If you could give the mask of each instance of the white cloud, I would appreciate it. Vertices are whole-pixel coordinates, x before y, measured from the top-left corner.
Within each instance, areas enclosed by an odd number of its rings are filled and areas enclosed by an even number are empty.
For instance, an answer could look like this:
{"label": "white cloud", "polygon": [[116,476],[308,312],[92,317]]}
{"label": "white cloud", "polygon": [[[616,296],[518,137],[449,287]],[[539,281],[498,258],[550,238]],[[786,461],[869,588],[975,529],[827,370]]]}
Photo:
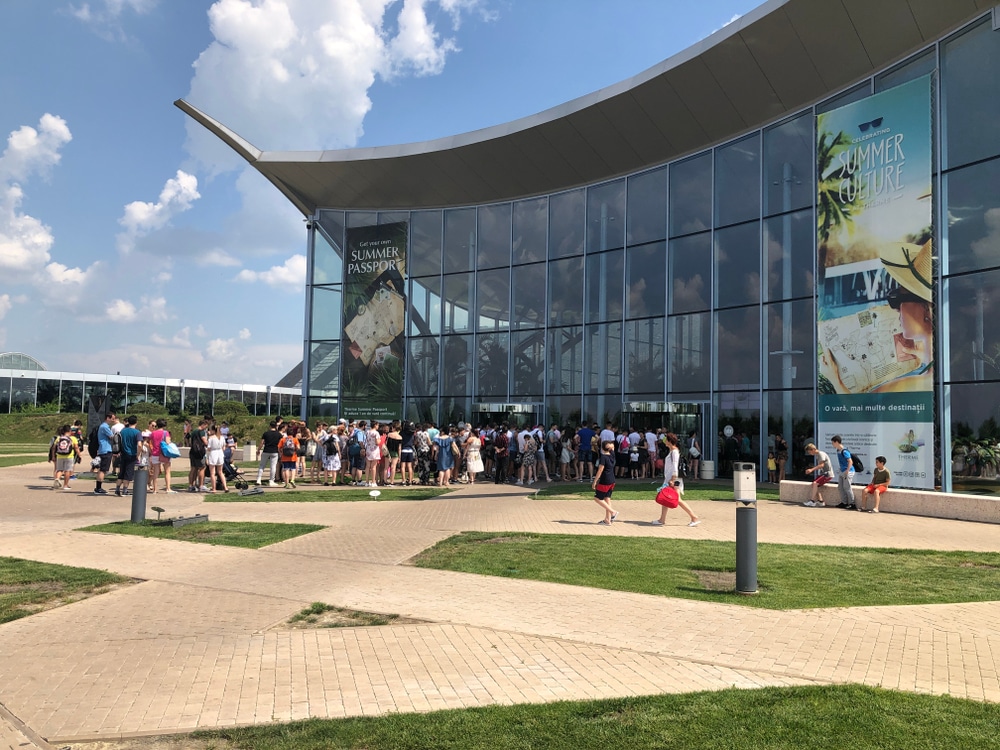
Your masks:
{"label": "white cloud", "polygon": [[7,181],[23,180],[34,174],[47,174],[49,169],[59,163],[61,158],[60,149],[72,140],[72,135],[65,121],[60,117],[47,113],[40,118],[38,129],[25,125],[8,135],[7,145],[0,159],[0,180]]}
{"label": "white cloud", "polygon": [[214,248],[201,255],[196,261],[200,266],[237,267],[242,265],[240,261],[221,248]]}
{"label": "white cloud", "polygon": [[[9,294],[0,295],[0,320],[2,320],[10,310],[12,306],[11,298]],[[242,330],[240,337],[244,338]],[[246,338],[249,338],[249,332],[248,330]]]}
{"label": "white cloud", "polygon": [[[251,338],[251,334],[250,330],[246,328],[242,328],[238,333],[238,338],[241,340],[248,340]],[[0,314],[0,319],[2,319],[2,314]]]}
{"label": "white cloud", "polygon": [[209,334],[202,324],[198,324],[194,331],[195,335],[201,338],[206,338]]}
{"label": "white cloud", "polygon": [[273,287],[296,293],[300,293],[304,289],[306,274],[306,259],[304,255],[296,254],[286,260],[282,266],[274,266],[266,271],[260,272],[244,269],[237,274],[234,280],[245,283],[255,283],[259,282],[267,284]]}
{"label": "white cloud", "polygon": [[122,299],[115,299],[110,302],[107,308],[106,313],[107,318],[113,322],[133,322],[137,316],[137,312],[136,308],[132,303]]}
{"label": "white cloud", "polygon": [[124,213],[119,222],[126,230],[118,235],[118,248],[124,253],[129,253],[135,246],[136,239],[167,226],[173,217],[191,208],[192,203],[201,197],[197,189],[199,180],[194,176],[178,169],[175,177],[168,179],[161,192],[157,202],[134,201],[125,206]]}
{"label": "white cloud", "polygon": [[78,6],[70,5],[68,9],[68,14],[90,27],[93,31],[103,38],[124,41],[128,39],[122,27],[122,17],[126,10],[133,12],[137,15],[142,15],[151,11],[157,4],[159,0],[98,0],[94,2],[85,2]]}
{"label": "white cloud", "polygon": [[235,339],[212,339],[206,346],[205,355],[207,359],[219,362],[226,362],[234,360],[237,356],[239,350]]}

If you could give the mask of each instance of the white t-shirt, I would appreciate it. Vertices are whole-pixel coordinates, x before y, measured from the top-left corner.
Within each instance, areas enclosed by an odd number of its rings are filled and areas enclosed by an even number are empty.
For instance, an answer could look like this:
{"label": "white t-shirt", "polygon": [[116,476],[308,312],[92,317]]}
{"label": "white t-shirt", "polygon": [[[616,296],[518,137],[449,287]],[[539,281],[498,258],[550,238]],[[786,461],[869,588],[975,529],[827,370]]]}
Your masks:
{"label": "white t-shirt", "polygon": [[615,442],[615,437],[614,432],[610,429],[606,428],[600,432],[600,440],[602,445],[606,442]]}
{"label": "white t-shirt", "polygon": [[656,435],[652,432],[646,432],[645,437],[646,447],[650,454],[656,454]]}

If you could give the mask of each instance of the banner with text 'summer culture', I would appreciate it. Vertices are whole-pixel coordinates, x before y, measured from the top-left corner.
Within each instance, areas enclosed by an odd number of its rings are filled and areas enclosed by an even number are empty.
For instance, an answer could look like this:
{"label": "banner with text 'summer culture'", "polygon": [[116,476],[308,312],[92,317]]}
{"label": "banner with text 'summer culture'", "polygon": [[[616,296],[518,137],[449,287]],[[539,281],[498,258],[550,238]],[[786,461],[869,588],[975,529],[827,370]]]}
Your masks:
{"label": "banner with text 'summer culture'", "polygon": [[405,344],[404,332],[406,301],[404,281],[406,274],[407,223],[397,223],[347,229],[344,285],[342,398],[341,415],[346,418],[385,421],[402,418]]}
{"label": "banner with text 'summer culture'", "polygon": [[869,483],[877,455],[885,456],[895,486],[934,488],[933,356],[932,187],[932,77],[927,76],[817,116],[818,244],[818,447],[830,451],[830,437],[841,434],[845,447],[862,458],[865,469],[855,476],[856,483]]}

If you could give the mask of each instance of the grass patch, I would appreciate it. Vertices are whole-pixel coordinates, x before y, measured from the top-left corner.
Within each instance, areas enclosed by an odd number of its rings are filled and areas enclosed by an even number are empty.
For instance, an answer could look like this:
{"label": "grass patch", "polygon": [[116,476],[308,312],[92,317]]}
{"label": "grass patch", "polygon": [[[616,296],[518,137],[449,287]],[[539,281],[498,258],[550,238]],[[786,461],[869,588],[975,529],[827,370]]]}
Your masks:
{"label": "grass patch", "polygon": [[194,523],[179,527],[153,525],[149,522],[134,524],[128,521],[124,521],[84,527],[80,531],[121,534],[253,549],[257,549],[316,531],[326,527],[320,525],[249,522],[212,522]]}
{"label": "grass patch", "polygon": [[377,500],[381,502],[388,501],[415,501],[433,498],[449,493],[451,489],[440,487],[422,487],[402,489],[380,488],[381,495],[374,499],[368,494],[373,490],[360,488],[351,489],[329,488],[311,490],[300,487],[294,490],[286,490],[274,488],[265,488],[263,494],[242,496],[232,488],[229,493],[204,494],[204,502],[353,502]]}
{"label": "grass patch", "polygon": [[[402,619],[396,614],[384,614],[353,610],[319,602],[314,602],[308,607],[295,614],[287,621],[287,625],[292,628],[334,628],[349,627],[382,626],[399,623]],[[416,621],[404,619],[408,622]]]}
{"label": "grass patch", "polygon": [[[652,500],[662,483],[653,484],[647,481],[634,482],[624,481],[615,485],[613,500]],[[685,501],[700,500],[717,501],[721,500],[734,502],[732,485],[693,485],[687,484],[683,497]],[[547,499],[571,496],[590,499],[594,497],[594,491],[589,484],[573,483],[564,483],[560,485],[548,486],[540,490],[533,496],[537,499]],[[777,487],[757,488],[757,500],[779,500],[779,492]]]}
{"label": "grass patch", "polygon": [[112,586],[130,583],[131,579],[104,571],[44,563],[7,557],[0,557],[0,623],[5,623],[28,615],[105,592]]}
{"label": "grass patch", "polygon": [[674,695],[479,708],[332,720],[319,720],[195,733],[193,737],[203,741],[224,740],[244,750],[315,750],[341,748],[373,750],[413,750],[425,748],[464,750],[529,750],[536,747],[554,750],[718,750],[786,750],[792,748],[851,748],[855,750],[970,748],[986,750],[1000,747],[996,729],[1000,720],[1000,706],[946,697],[919,695],[851,685],[727,690]]}
{"label": "grass patch", "polygon": [[992,553],[806,546],[761,543],[758,549],[758,596],[736,595],[734,586],[721,586],[735,570],[735,543],[699,540],[474,532],[465,532],[442,541],[411,560],[420,567],[551,582],[772,609],[787,609],[992,601],[1000,597],[1000,554]]}
{"label": "grass patch", "polygon": [[47,463],[47,454],[32,456],[0,456],[0,468],[26,465],[30,464]]}
{"label": "grass patch", "polygon": [[14,454],[38,454],[44,457],[48,456],[49,445],[47,442],[43,443],[29,443],[5,442],[0,444],[0,456]]}

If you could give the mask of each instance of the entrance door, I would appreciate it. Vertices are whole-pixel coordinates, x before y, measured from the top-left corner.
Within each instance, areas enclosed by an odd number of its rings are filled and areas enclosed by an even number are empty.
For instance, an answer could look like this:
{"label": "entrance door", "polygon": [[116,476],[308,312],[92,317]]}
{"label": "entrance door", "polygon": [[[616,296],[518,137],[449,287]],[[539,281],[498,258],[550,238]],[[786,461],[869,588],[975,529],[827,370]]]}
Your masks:
{"label": "entrance door", "polygon": [[688,433],[694,430],[701,437],[704,433],[703,428],[704,402],[625,402],[622,408],[624,427],[636,429],[640,431],[655,430],[662,427],[679,436],[683,446]]}
{"label": "entrance door", "polygon": [[538,402],[530,403],[473,403],[472,408],[472,417],[471,421],[474,426],[481,426],[491,423],[500,424],[504,422],[517,427],[532,427],[538,424],[544,424],[543,419],[544,411],[542,403]]}

